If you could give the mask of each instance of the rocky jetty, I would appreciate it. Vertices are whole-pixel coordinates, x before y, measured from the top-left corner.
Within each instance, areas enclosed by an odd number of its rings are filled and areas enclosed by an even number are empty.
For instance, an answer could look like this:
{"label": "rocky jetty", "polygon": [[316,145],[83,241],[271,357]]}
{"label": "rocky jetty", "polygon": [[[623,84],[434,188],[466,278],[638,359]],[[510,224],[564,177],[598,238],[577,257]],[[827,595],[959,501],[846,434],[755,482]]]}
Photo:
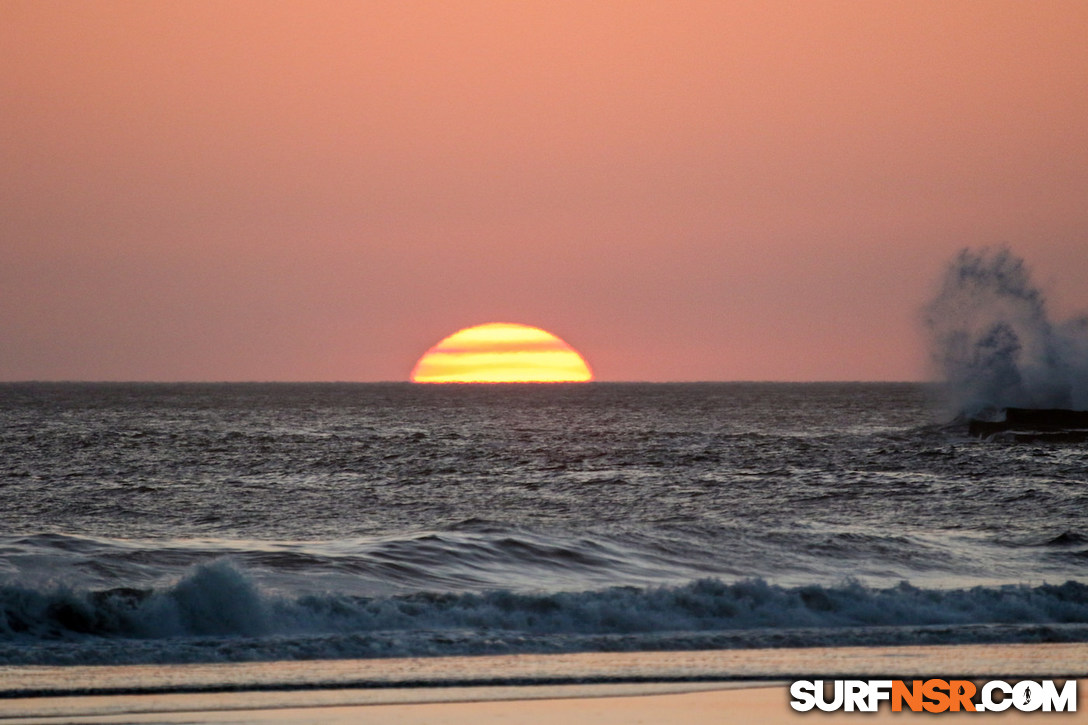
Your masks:
{"label": "rocky jetty", "polygon": [[1088,411],[1082,411],[1062,409],[1039,409],[1010,407],[1005,409],[1003,420],[970,419],[968,426],[969,434],[974,437],[987,438],[998,436],[1002,439],[1009,439],[1019,442],[1052,442],[1059,443],[1088,441]]}

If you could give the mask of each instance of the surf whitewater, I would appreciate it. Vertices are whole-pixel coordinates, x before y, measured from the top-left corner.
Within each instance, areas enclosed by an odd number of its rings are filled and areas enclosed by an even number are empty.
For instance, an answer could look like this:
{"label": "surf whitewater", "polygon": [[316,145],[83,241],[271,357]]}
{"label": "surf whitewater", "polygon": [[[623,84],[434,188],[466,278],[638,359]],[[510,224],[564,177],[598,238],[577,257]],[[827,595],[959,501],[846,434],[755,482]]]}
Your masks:
{"label": "surf whitewater", "polygon": [[173,585],[152,589],[119,588],[99,590],[0,588],[0,662],[11,664],[69,664],[218,661],[280,659],[793,646],[999,642],[1075,641],[1088,635],[1088,585],[1070,581],[1061,585],[981,587],[945,590],[921,589],[905,583],[890,588],[871,588],[854,581],[835,586],[780,587],[757,579],[729,583],[707,578],[677,586],[609,588],[576,592],[522,593],[505,590],[460,593],[422,592],[398,596],[366,597],[329,593],[294,596],[264,591],[228,561],[199,565]]}

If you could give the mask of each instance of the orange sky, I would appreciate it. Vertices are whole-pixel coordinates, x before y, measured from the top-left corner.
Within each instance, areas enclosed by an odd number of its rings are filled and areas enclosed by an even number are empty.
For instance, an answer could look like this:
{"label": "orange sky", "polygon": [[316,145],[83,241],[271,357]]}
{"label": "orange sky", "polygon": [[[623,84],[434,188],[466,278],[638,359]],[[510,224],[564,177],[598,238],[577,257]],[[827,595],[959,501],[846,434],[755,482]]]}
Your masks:
{"label": "orange sky", "polygon": [[944,264],[962,246],[1007,243],[1031,264],[1059,316],[1088,308],[1088,2],[925,1],[887,2],[585,2],[573,0],[486,2],[0,2],[0,380],[405,380],[421,353],[455,330],[498,319],[539,326],[560,336],[587,357],[598,380],[922,379],[926,373],[918,318]]}

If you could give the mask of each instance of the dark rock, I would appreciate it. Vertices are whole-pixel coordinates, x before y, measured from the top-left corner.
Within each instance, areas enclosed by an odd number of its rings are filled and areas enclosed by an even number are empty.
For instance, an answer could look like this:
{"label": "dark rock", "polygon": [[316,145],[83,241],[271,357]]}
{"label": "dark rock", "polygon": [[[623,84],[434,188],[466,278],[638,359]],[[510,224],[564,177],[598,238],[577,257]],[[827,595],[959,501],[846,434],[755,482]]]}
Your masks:
{"label": "dark rock", "polygon": [[1088,411],[1081,411],[1062,409],[1036,409],[1011,407],[1005,409],[1005,420],[995,421],[971,419],[968,424],[969,435],[981,438],[988,438],[997,434],[1008,434],[1001,436],[1019,442],[1030,442],[1076,443],[1088,441]]}

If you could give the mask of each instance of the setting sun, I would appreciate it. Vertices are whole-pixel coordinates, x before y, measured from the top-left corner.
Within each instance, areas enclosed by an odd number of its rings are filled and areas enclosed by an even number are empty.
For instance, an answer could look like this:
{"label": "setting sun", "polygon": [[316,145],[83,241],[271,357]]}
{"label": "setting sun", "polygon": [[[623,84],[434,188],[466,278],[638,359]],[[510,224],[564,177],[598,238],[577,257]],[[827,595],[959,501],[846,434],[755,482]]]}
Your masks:
{"label": "setting sun", "polygon": [[411,374],[411,381],[419,383],[586,382],[592,380],[593,374],[583,357],[563,340],[543,329],[514,323],[489,323],[461,330],[443,339],[424,354],[416,364]]}

